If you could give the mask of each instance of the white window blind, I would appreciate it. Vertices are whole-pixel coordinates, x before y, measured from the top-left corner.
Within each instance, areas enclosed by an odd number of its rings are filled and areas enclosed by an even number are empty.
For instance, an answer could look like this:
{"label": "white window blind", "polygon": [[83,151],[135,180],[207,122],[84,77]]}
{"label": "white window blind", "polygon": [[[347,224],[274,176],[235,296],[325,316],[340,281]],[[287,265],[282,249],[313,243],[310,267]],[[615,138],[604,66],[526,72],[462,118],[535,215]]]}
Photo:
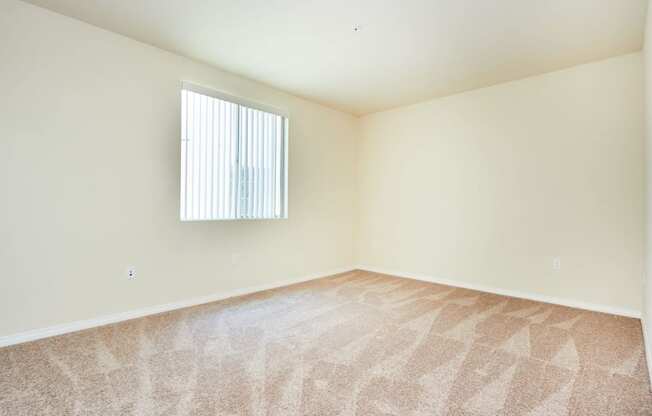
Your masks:
{"label": "white window blind", "polygon": [[288,119],[282,112],[264,106],[183,82],[181,123],[182,127],[181,146],[181,192],[180,215],[182,221],[205,220],[274,219],[287,217],[287,141]]}

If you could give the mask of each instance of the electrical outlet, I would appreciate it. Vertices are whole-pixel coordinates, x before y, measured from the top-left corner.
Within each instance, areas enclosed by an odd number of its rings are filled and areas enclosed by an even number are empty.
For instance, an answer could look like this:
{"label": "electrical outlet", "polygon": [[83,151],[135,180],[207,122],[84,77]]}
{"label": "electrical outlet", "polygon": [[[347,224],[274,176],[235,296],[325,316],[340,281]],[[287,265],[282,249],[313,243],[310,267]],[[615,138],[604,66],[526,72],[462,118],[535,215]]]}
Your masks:
{"label": "electrical outlet", "polygon": [[126,271],[127,278],[130,280],[134,280],[136,277],[136,271],[135,267],[128,267]]}
{"label": "electrical outlet", "polygon": [[552,259],[552,266],[553,270],[557,271],[561,269],[561,261],[560,257],[556,257]]}

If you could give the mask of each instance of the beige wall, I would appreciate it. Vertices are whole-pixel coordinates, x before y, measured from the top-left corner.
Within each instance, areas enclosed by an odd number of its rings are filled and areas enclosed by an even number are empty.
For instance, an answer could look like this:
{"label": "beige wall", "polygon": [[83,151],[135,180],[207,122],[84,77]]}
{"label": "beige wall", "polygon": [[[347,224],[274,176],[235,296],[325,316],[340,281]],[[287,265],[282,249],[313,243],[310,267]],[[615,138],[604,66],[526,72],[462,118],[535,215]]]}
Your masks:
{"label": "beige wall", "polygon": [[[645,37],[644,58],[645,94],[645,127],[646,141],[645,139],[646,155],[646,249],[645,253],[646,267],[646,273],[644,296],[644,307],[643,320],[647,346],[646,350],[648,363],[652,363],[652,13],[648,11]],[[652,365],[648,365],[650,373],[650,379],[652,383]]]}
{"label": "beige wall", "polygon": [[[0,0],[0,295],[0,337],[23,331],[334,270],[357,263],[375,268],[440,277],[461,282],[640,311],[643,262],[643,55],[635,54],[432,101],[358,119],[291,96],[259,84],[14,0]],[[188,80],[288,110],[291,116],[289,199],[289,220],[180,223],[178,219],[179,169],[179,80]],[[137,267],[138,279],[129,282],[124,273],[129,264]],[[562,270],[552,271],[551,260],[560,256]]]}
{"label": "beige wall", "polygon": [[[353,208],[357,119],[137,42],[14,0],[0,0],[0,336],[42,327],[307,275],[353,265]],[[179,125],[181,80],[188,80],[290,111],[289,220],[179,223]],[[131,264],[137,267],[137,280],[127,281],[124,269]]]}
{"label": "beige wall", "polygon": [[[643,260],[644,185],[642,55],[637,53],[364,117],[359,154],[359,227],[357,233],[357,262],[375,268],[455,280],[459,282],[564,299],[640,312]],[[561,257],[561,270],[552,270],[552,257]]]}

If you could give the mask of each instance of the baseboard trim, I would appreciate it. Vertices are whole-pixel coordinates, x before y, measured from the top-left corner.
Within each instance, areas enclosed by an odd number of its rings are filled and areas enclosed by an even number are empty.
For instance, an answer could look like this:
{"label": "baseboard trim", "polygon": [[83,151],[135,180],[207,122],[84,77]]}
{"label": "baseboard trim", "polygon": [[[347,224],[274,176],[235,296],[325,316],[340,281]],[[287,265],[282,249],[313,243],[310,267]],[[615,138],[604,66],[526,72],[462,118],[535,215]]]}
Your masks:
{"label": "baseboard trim", "polygon": [[102,316],[95,318],[51,326],[0,337],[0,347],[4,347],[50,337],[102,326],[156,314],[217,301],[271,289],[287,286],[320,278],[353,271],[356,267],[346,267],[325,272],[312,274],[292,279],[288,279],[266,284],[248,287],[174,302],[165,304],[146,307],[124,312]]}
{"label": "baseboard trim", "polygon": [[434,283],[475,290],[501,295],[531,300],[575,308],[640,319],[641,315],[640,311],[631,309],[614,307],[561,298],[552,297],[544,295],[522,292],[470,283],[449,279],[444,279],[428,275],[391,270],[363,265],[357,265],[356,269],[396,276]]}
{"label": "baseboard trim", "polygon": [[645,353],[648,370],[649,381],[652,390],[652,340],[650,337],[651,334],[648,333],[647,328],[645,314],[641,318],[643,336]]}
{"label": "baseboard trim", "polygon": [[[0,337],[0,347],[4,347],[50,337],[102,326],[151,315],[222,300],[229,298],[304,282],[324,277],[352,271],[356,269],[419,280],[513,297],[526,299],[565,306],[622,316],[641,319],[646,349],[647,362],[652,363],[652,341],[647,334],[645,322],[639,311],[584,302],[498,288],[470,283],[449,279],[444,279],[422,274],[405,272],[362,265],[347,267],[285,280],[223,292],[165,304],[152,306],[124,312],[37,329]],[[650,378],[652,384],[652,364],[650,368]]]}

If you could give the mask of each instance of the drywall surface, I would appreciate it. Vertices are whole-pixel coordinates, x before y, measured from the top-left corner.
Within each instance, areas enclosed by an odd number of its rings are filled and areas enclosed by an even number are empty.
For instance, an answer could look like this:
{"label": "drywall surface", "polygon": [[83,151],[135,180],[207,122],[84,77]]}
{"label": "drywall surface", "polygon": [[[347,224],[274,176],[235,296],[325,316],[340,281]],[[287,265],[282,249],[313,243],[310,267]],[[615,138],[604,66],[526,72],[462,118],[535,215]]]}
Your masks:
{"label": "drywall surface", "polygon": [[645,259],[646,263],[644,293],[643,291],[644,302],[643,321],[647,356],[648,368],[650,372],[650,379],[652,383],[652,337],[652,14],[648,10],[647,17],[647,22],[645,36],[644,58],[645,98],[645,135],[646,179],[646,236]]}
{"label": "drywall surface", "polygon": [[[0,0],[0,277],[0,337],[34,329],[169,304],[347,268],[353,264],[466,283],[641,312],[644,226],[644,174],[643,55],[633,54],[372,115],[360,119],[293,97],[268,87],[15,0]],[[289,219],[273,221],[179,222],[180,83],[183,79],[286,110],[290,113]],[[126,267],[136,266],[137,279],[127,280]],[[552,269],[553,258],[560,258],[560,270]]]}
{"label": "drywall surface", "polygon": [[[359,224],[356,247],[358,263],[367,267],[435,277],[471,284],[623,309],[640,313],[644,246],[644,142],[642,53],[636,53],[372,115],[362,118],[359,169]],[[553,268],[553,259],[559,258],[559,270]]]}
{"label": "drywall surface", "polygon": [[[15,0],[0,0],[0,261],[0,336],[100,316],[327,272],[352,265],[354,216],[356,145],[358,122],[356,118],[57,14]],[[289,180],[289,220],[180,223],[179,218],[180,140],[180,89],[182,79],[290,111]],[[126,276],[126,267],[135,265],[138,277],[131,282]]]}

